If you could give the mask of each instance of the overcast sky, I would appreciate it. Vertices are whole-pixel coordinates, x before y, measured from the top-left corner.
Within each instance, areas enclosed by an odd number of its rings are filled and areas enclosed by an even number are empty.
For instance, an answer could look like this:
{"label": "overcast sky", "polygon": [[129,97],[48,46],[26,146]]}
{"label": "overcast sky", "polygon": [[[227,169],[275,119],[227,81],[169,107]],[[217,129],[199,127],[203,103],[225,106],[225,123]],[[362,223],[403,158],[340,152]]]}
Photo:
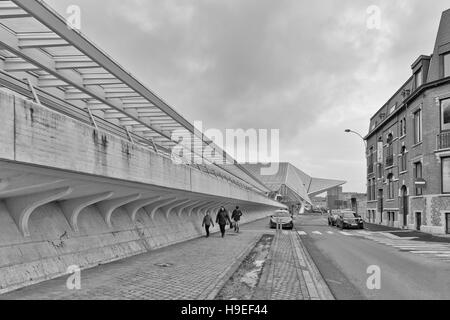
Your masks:
{"label": "overcast sky", "polygon": [[[82,11],[82,32],[190,121],[203,121],[205,128],[280,129],[280,161],[292,163],[312,176],[347,180],[344,190],[354,192],[366,192],[366,168],[363,142],[355,135],[344,134],[344,129],[350,128],[366,135],[370,118],[411,75],[411,65],[420,54],[431,54],[434,44],[441,12],[450,7],[448,0],[388,0],[384,1],[338,0],[304,1],[300,0],[46,0],[63,15],[70,4],[79,5]],[[381,10],[380,30],[367,28],[367,7],[377,5]]]}

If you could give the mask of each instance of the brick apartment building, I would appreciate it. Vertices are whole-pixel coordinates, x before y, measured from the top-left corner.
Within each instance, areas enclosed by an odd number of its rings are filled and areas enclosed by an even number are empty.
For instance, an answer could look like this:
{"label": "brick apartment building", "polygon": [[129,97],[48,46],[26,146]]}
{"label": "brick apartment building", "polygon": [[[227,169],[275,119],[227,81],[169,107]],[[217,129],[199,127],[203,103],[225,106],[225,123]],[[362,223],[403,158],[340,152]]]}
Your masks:
{"label": "brick apartment building", "polygon": [[414,229],[435,234],[450,234],[450,10],[446,10],[442,15],[434,50],[431,56],[422,55],[412,65],[412,75],[405,83],[371,119],[369,133],[365,138],[368,146],[367,153],[368,172],[367,176],[368,196],[366,221],[403,228]]}

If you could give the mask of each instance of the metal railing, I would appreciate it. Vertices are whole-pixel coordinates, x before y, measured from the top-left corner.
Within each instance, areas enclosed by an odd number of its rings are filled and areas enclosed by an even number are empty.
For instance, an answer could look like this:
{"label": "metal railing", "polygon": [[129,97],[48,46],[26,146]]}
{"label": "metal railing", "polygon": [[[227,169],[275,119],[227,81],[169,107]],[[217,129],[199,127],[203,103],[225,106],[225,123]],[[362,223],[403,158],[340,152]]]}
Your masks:
{"label": "metal railing", "polygon": [[447,149],[450,148],[450,132],[445,132],[437,135],[437,150]]}

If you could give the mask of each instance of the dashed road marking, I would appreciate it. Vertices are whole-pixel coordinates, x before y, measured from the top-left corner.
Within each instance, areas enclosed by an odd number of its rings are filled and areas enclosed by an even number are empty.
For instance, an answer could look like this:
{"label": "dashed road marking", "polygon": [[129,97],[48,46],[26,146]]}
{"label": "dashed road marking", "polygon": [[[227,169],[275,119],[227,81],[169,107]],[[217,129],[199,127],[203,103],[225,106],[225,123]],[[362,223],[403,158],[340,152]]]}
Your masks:
{"label": "dashed road marking", "polygon": [[342,231],[339,233],[346,236],[352,236],[352,234]]}
{"label": "dashed road marking", "polygon": [[313,234],[322,235],[322,233],[318,231],[314,231],[312,232]]}
{"label": "dashed road marking", "polygon": [[327,231],[328,234],[333,234],[335,233],[331,231]]}
{"label": "dashed road marking", "polygon": [[308,234],[306,232],[302,231],[298,231],[298,234],[301,236],[305,236]]}

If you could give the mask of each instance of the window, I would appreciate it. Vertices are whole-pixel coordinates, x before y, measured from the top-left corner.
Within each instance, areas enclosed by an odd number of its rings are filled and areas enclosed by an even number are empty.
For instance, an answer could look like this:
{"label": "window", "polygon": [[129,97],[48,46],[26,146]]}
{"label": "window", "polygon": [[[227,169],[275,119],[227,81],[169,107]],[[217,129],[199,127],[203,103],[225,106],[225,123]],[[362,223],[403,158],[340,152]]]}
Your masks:
{"label": "window", "polygon": [[387,147],[386,165],[387,167],[391,166],[394,164],[393,145],[393,135],[391,134],[389,134],[387,139],[388,149]]}
{"label": "window", "polygon": [[419,71],[416,72],[414,76],[415,82],[415,87],[416,89],[420,87],[423,83],[423,72],[421,67],[419,70]]}
{"label": "window", "polygon": [[[422,179],[422,163],[420,162],[414,164],[414,177],[417,182],[418,179]],[[420,196],[424,194],[423,193],[422,187],[415,186],[415,194],[416,196]]]}
{"label": "window", "polygon": [[368,201],[372,201],[376,200],[375,195],[375,179],[371,179],[369,180],[368,181]]}
{"label": "window", "polygon": [[403,120],[403,135],[406,135],[407,134],[406,125],[406,116]]}
{"label": "window", "polygon": [[380,179],[383,177],[383,167],[381,163],[380,162],[377,166],[377,174],[378,172],[377,178]]}
{"label": "window", "polygon": [[402,137],[404,135],[403,130],[403,120],[404,119],[400,120],[400,137]]}
{"label": "window", "polygon": [[441,130],[444,131],[450,130],[450,99],[446,99],[441,101]]}
{"label": "window", "polygon": [[376,193],[376,182],[375,177],[372,181],[372,200],[377,200]]}
{"label": "window", "polygon": [[442,193],[450,193],[450,157],[448,158],[442,158]]}
{"label": "window", "polygon": [[421,142],[422,142],[422,110],[420,110],[415,113],[414,114],[414,143],[417,144]]}
{"label": "window", "polygon": [[370,174],[374,172],[374,149],[372,146],[369,150],[368,163],[368,174]]}
{"label": "window", "polygon": [[407,171],[407,157],[406,148],[404,145],[401,150],[401,158],[400,171],[402,172]]}
{"label": "window", "polygon": [[392,173],[390,174],[389,174],[387,178],[388,180],[388,199],[394,199],[394,180],[393,182],[394,177]]}
{"label": "window", "polygon": [[449,77],[450,75],[450,53],[448,53],[443,56],[444,70],[444,77]]}

